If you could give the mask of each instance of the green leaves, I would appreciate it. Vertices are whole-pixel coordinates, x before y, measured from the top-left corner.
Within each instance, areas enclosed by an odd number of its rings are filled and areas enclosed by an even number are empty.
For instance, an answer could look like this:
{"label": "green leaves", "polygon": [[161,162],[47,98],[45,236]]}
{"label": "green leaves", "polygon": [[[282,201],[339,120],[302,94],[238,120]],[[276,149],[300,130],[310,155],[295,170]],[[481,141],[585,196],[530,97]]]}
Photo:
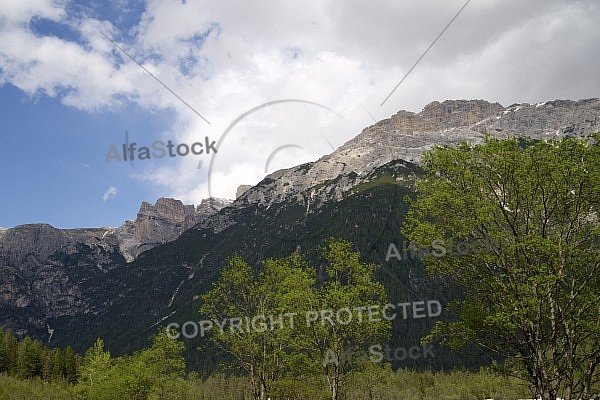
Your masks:
{"label": "green leaves", "polygon": [[205,319],[213,321],[217,326],[220,321],[242,320],[241,328],[235,329],[229,324],[223,329],[212,329],[209,340],[233,359],[231,366],[243,369],[251,377],[255,392],[260,397],[269,390],[273,382],[285,376],[293,370],[305,368],[306,360],[296,355],[307,345],[298,332],[300,321],[295,322],[293,313],[300,314],[310,302],[311,288],[315,283],[314,270],[310,269],[305,259],[296,253],[285,258],[266,260],[260,272],[256,275],[253,268],[238,256],[230,258],[220,277],[211,290],[202,296],[203,303],[200,311]]}
{"label": "green leaves", "polygon": [[104,350],[104,343],[102,339],[98,338],[94,344],[86,353],[81,370],[81,380],[92,386],[95,384],[99,384],[105,381],[112,363],[110,352]]}
{"label": "green leaves", "polygon": [[[311,266],[302,255],[295,253],[283,258],[265,260],[259,272],[254,274],[254,268],[238,257],[230,258],[220,277],[211,290],[202,297],[203,303],[201,310],[203,317],[216,321],[239,318],[250,321],[256,316],[267,316],[270,323],[269,329],[250,329],[243,332],[231,329],[213,330],[209,340],[231,356],[232,366],[245,370],[250,377],[256,398],[264,398],[270,391],[288,378],[306,373],[322,372],[328,379],[332,393],[337,393],[345,375],[361,366],[351,364],[343,366],[334,364],[323,367],[323,357],[328,349],[339,355],[347,346],[367,347],[374,344],[380,344],[387,340],[391,326],[391,322],[381,319],[374,322],[367,319],[367,306],[384,306],[387,302],[387,296],[382,285],[373,278],[377,266],[361,262],[359,254],[354,252],[350,243],[331,239],[319,250],[325,267],[318,274],[323,278],[317,281],[317,268]],[[347,308],[352,322],[340,321],[335,312]],[[287,315],[293,315],[293,325],[288,318],[274,325],[271,318],[278,320]]]}
{"label": "green leaves", "polygon": [[[537,387],[556,392],[561,389],[584,391],[597,378],[596,365],[600,360],[600,342],[597,335],[600,322],[599,308],[592,294],[600,291],[600,152],[597,134],[593,140],[569,138],[558,141],[528,141],[487,139],[482,146],[437,147],[424,158],[426,174],[417,184],[418,196],[407,216],[403,229],[405,236],[421,245],[436,239],[469,240],[487,239],[499,243],[492,252],[472,253],[458,257],[426,258],[425,262],[429,272],[451,279],[464,290],[465,297],[460,303],[460,321],[437,325],[428,339],[439,337],[456,346],[472,342],[496,354],[513,356],[522,370],[522,377]],[[578,377],[594,377],[587,383]]]}
{"label": "green leaves", "polygon": [[170,398],[165,396],[170,393],[174,394],[173,383],[182,381],[185,374],[185,362],[182,355],[184,346],[182,342],[169,338],[166,332],[160,331],[152,337],[152,345],[147,349],[138,352],[132,355],[112,359],[109,352],[104,349],[104,343],[102,339],[98,339],[92,347],[86,352],[81,369],[80,384],[77,389],[81,397],[98,400],[119,398],[128,399],[147,399],[151,394],[156,395],[160,398]]}

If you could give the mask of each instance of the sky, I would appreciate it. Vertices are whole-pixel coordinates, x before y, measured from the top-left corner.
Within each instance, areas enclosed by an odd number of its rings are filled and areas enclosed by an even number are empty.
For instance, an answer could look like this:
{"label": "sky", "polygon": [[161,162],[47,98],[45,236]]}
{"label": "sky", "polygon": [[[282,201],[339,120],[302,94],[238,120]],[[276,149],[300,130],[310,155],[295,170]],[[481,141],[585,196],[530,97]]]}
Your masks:
{"label": "sky", "polygon": [[[359,134],[362,129],[401,110],[419,112],[427,103],[449,99],[483,99],[504,105],[600,97],[600,3],[596,0],[361,0],[249,1],[159,0],[77,1],[59,0],[2,0],[0,7],[0,179],[3,184],[0,227],[45,222],[59,228],[118,226],[128,219],[134,219],[142,201],[153,203],[160,197],[172,197],[193,205],[210,196],[233,199],[239,184],[255,184],[274,171],[318,159]],[[124,160],[122,145],[130,146],[134,159]]]}

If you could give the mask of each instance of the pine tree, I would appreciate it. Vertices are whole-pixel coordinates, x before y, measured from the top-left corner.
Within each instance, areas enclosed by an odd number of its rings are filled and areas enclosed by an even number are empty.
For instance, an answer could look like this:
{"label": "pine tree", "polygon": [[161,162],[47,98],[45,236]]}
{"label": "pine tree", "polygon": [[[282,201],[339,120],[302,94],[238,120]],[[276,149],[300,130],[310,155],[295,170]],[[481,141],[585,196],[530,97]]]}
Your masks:
{"label": "pine tree", "polygon": [[31,338],[27,336],[18,344],[17,351],[17,374],[23,378],[32,378],[36,376],[40,376],[42,368],[41,357],[40,350],[41,352],[41,345],[38,341],[33,342]]}
{"label": "pine tree", "polygon": [[34,377],[41,377],[43,373],[44,358],[47,350],[42,343],[38,340],[33,340],[31,345],[28,351],[28,357],[29,357]]}
{"label": "pine tree", "polygon": [[50,381],[54,379],[53,369],[53,365],[54,357],[55,350],[44,349],[42,357],[43,363],[42,375],[42,379],[46,381]]}
{"label": "pine tree", "polygon": [[65,378],[68,383],[76,383],[78,379],[77,362],[75,354],[70,344],[65,350],[64,357],[64,374]]}
{"label": "pine tree", "polygon": [[59,379],[64,378],[65,374],[64,361],[63,352],[59,349],[55,349],[53,354],[52,369],[52,374],[54,378],[55,379]]}
{"label": "pine tree", "polygon": [[5,346],[7,354],[7,363],[8,367],[7,370],[9,374],[17,374],[17,349],[18,345],[15,336],[9,331],[5,331],[4,334],[4,339],[3,339]]}
{"label": "pine tree", "polygon": [[0,373],[6,373],[9,371],[10,363],[8,351],[7,346],[5,342],[5,335],[4,331],[0,328]]}

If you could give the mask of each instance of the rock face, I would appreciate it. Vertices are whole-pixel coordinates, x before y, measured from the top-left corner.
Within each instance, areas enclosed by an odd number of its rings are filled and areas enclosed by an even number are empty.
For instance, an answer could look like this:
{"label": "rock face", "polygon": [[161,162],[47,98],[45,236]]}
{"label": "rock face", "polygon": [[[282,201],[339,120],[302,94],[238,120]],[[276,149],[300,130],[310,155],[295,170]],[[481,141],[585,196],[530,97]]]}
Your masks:
{"label": "rock face", "polygon": [[109,232],[108,235],[116,235],[120,251],[129,263],[140,254],[156,246],[176,239],[182,233],[230,203],[227,199],[205,199],[197,208],[192,205],[185,205],[179,200],[167,198],[161,198],[153,205],[143,202],[135,220],[126,222],[120,227]]}
{"label": "rock face", "polygon": [[[464,141],[473,144],[482,143],[486,133],[498,138],[519,137],[559,139],[564,136],[584,136],[600,130],[600,99],[578,100],[558,100],[534,104],[515,104],[508,107],[482,100],[452,100],[430,103],[419,113],[400,111],[391,117],[366,128],[358,135],[330,154],[322,157],[318,161],[274,172],[254,187],[248,190],[232,204],[235,208],[259,203],[267,208],[272,204],[290,201],[301,202],[309,212],[325,202],[338,200],[352,189],[353,185],[360,183],[375,169],[393,160],[399,159],[418,164],[424,152],[436,145],[454,145]],[[355,179],[350,179],[352,174],[358,175]]]}
{"label": "rock face", "polygon": [[46,224],[28,224],[6,230],[0,238],[0,315],[4,316],[0,321],[0,325],[12,329],[15,333],[20,335],[36,329],[44,331],[46,318],[61,317],[94,310],[89,309],[89,294],[84,292],[80,285],[81,281],[90,279],[126,262],[119,253],[117,243],[111,239],[101,240],[104,229],[78,229],[60,230]]}
{"label": "rock face", "polygon": [[236,199],[240,197],[242,195],[249,189],[253,186],[251,185],[239,185],[236,192]]}
{"label": "rock face", "polygon": [[[0,230],[0,326],[11,328],[17,335],[27,334],[31,329],[46,330],[45,319],[70,316],[82,313],[95,313],[100,310],[92,305],[91,298],[95,295],[86,284],[116,268],[124,266],[144,251],[177,238],[180,234],[229,204],[230,200],[218,199],[203,200],[199,206],[185,205],[179,200],[161,198],[153,205],[146,202],[142,204],[135,220],[126,222],[118,228],[57,229],[47,224],[29,224]],[[111,300],[106,300],[101,306],[109,305]]]}

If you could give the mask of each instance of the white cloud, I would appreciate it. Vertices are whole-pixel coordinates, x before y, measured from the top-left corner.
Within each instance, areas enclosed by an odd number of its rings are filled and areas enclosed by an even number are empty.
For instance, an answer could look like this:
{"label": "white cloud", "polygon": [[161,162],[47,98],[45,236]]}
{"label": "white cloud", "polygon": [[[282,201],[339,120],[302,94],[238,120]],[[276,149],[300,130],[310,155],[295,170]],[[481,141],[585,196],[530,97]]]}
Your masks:
{"label": "white cloud", "polygon": [[67,1],[49,0],[3,0],[0,15],[0,21],[10,24],[23,24],[28,23],[33,17],[47,19],[56,21],[65,16],[64,7]]}
{"label": "white cloud", "polygon": [[[375,3],[361,0],[288,2],[176,2],[164,0],[149,0],[139,23],[132,31],[122,32],[110,22],[88,17],[74,19],[57,1],[10,1],[0,12],[8,23],[0,26],[0,34],[11,39],[0,42],[0,82],[9,82],[31,95],[39,92],[58,97],[67,105],[85,110],[116,108],[128,100],[150,110],[173,108],[177,117],[169,131],[154,133],[156,137],[190,144],[207,136],[217,141],[234,119],[256,106],[279,99],[301,99],[315,102],[334,110],[338,115],[317,106],[300,103],[275,104],[249,115],[228,133],[213,161],[210,189],[206,179],[211,157],[190,155],[150,166],[137,162],[134,177],[161,188],[164,194],[196,203],[208,195],[232,198],[239,184],[256,183],[265,176],[264,165],[270,154],[281,145],[295,145],[303,148],[288,147],[273,158],[272,167],[282,168],[313,160],[355,136],[375,119],[385,118],[401,109],[419,111],[427,102],[452,98],[482,98],[506,104],[599,96],[600,78],[595,69],[600,60],[597,45],[600,39],[600,6],[593,0],[567,2],[556,0],[473,0],[382,108],[379,105],[464,4],[464,0],[385,0]],[[32,17],[47,18],[68,25],[82,36],[81,42],[35,35],[27,25]],[[211,122],[209,126],[101,35],[100,30],[112,37],[159,79]]]}
{"label": "white cloud", "polygon": [[113,186],[109,186],[109,188],[104,192],[103,197],[103,201],[106,202],[116,197],[118,193],[118,189],[117,188]]}

